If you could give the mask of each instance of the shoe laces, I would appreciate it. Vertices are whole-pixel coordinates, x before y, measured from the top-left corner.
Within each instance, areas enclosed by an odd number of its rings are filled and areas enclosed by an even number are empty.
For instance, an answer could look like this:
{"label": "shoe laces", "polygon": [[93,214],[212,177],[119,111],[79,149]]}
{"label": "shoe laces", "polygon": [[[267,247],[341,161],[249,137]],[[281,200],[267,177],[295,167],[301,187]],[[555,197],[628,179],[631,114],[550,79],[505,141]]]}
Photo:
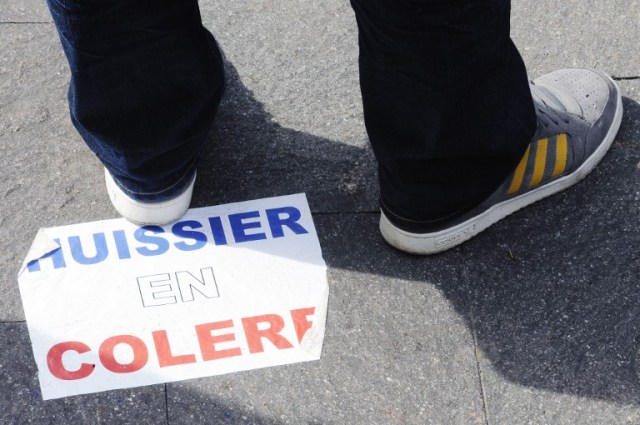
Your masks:
{"label": "shoe laces", "polygon": [[561,122],[565,124],[569,124],[569,120],[566,115],[568,113],[557,108],[549,104],[554,103],[559,104],[558,100],[552,97],[551,93],[549,93],[541,87],[537,86],[532,82],[531,85],[532,90],[531,91],[535,106],[538,123],[548,129],[552,123],[556,127],[560,126]]}

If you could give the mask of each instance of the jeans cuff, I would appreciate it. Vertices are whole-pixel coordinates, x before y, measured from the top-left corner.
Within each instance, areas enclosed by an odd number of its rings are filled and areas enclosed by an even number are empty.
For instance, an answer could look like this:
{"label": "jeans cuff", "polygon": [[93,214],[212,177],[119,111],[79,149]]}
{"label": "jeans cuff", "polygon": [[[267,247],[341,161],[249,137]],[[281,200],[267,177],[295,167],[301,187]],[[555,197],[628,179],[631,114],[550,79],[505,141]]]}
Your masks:
{"label": "jeans cuff", "polygon": [[150,202],[150,203],[167,201],[175,198],[182,194],[191,184],[195,177],[196,169],[196,165],[194,162],[188,169],[188,170],[181,175],[177,181],[161,189],[148,192],[142,191],[138,188],[134,189],[129,188],[124,182],[115,175],[107,168],[117,186],[132,199],[143,202]]}

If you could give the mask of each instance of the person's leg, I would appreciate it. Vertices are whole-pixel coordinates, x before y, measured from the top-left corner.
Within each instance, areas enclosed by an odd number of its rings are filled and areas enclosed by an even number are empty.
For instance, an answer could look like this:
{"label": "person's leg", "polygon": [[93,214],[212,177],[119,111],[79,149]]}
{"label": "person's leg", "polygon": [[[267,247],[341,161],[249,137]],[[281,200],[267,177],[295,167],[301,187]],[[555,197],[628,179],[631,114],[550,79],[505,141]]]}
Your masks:
{"label": "person's leg", "polygon": [[155,203],[174,199],[192,182],[201,148],[211,125],[224,88],[224,74],[221,54],[211,34],[202,26],[197,0],[47,0],[71,69],[69,99],[72,121],[87,144],[94,151],[125,195],[137,201]]}
{"label": "person's leg", "polygon": [[360,73],[366,126],[379,166],[381,201],[380,230],[386,241],[398,249],[417,254],[433,254],[460,244],[515,211],[577,183],[599,163],[613,142],[622,118],[622,104],[619,90],[611,78],[596,70],[568,69],[556,71],[529,82],[521,59],[509,36],[510,0],[352,0],[360,31]]}
{"label": "person's leg", "polygon": [[476,206],[491,194],[519,161],[536,128],[536,120],[525,68],[520,56],[509,36],[510,0],[445,0],[441,1],[399,0],[352,0],[359,28],[360,58],[360,78],[367,131],[378,162],[382,210],[401,223],[405,220],[437,225]]}

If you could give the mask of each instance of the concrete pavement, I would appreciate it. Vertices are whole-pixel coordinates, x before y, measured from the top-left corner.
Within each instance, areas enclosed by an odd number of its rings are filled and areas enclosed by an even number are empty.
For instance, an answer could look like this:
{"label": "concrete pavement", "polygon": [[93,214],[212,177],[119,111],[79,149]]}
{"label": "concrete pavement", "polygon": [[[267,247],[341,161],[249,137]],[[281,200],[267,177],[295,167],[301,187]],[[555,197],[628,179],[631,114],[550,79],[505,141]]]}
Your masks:
{"label": "concrete pavement", "polygon": [[639,0],[586,1],[561,0],[513,1],[512,33],[532,77],[565,66],[596,67],[615,75],[623,92],[625,112],[620,133],[602,164],[580,185],[508,217],[468,243],[440,255],[421,259],[394,251],[379,237],[375,164],[363,126],[357,69],[357,37],[354,18],[347,1],[201,1],[203,20],[219,40],[228,58],[229,86],[201,165],[192,206],[197,207],[306,191],[329,269],[330,300],[324,351],[321,361],[175,383],[42,402],[17,285],[17,271],[38,229],[117,217],[103,188],[102,168],[71,126],[66,106],[67,66],[46,6],[39,0],[0,1],[0,290],[0,424],[37,424],[357,424],[640,424],[640,48],[640,4]]}

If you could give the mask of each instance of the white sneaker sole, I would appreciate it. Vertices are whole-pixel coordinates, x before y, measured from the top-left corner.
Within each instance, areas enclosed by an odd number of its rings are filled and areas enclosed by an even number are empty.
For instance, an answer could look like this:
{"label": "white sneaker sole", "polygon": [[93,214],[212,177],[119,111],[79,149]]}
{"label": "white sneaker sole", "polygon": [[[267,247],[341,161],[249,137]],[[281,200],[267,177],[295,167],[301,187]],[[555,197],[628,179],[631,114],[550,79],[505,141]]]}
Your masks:
{"label": "white sneaker sole", "polygon": [[621,96],[618,90],[617,108],[612,124],[604,140],[592,155],[574,172],[531,191],[494,205],[480,214],[446,230],[430,233],[414,233],[402,230],[390,222],[383,212],[381,212],[380,231],[384,239],[392,246],[407,253],[425,255],[438,253],[454,247],[470,239],[500,220],[526,206],[564,190],[577,183],[589,174],[604,157],[611,146],[620,127],[623,111]]}
{"label": "white sneaker sole", "polygon": [[129,197],[115,182],[109,172],[105,168],[105,180],[108,194],[111,201],[117,212],[129,221],[139,225],[162,225],[176,221],[184,215],[190,204],[196,176],[194,175],[186,190],[175,198],[166,201],[158,202],[146,202],[138,201]]}

